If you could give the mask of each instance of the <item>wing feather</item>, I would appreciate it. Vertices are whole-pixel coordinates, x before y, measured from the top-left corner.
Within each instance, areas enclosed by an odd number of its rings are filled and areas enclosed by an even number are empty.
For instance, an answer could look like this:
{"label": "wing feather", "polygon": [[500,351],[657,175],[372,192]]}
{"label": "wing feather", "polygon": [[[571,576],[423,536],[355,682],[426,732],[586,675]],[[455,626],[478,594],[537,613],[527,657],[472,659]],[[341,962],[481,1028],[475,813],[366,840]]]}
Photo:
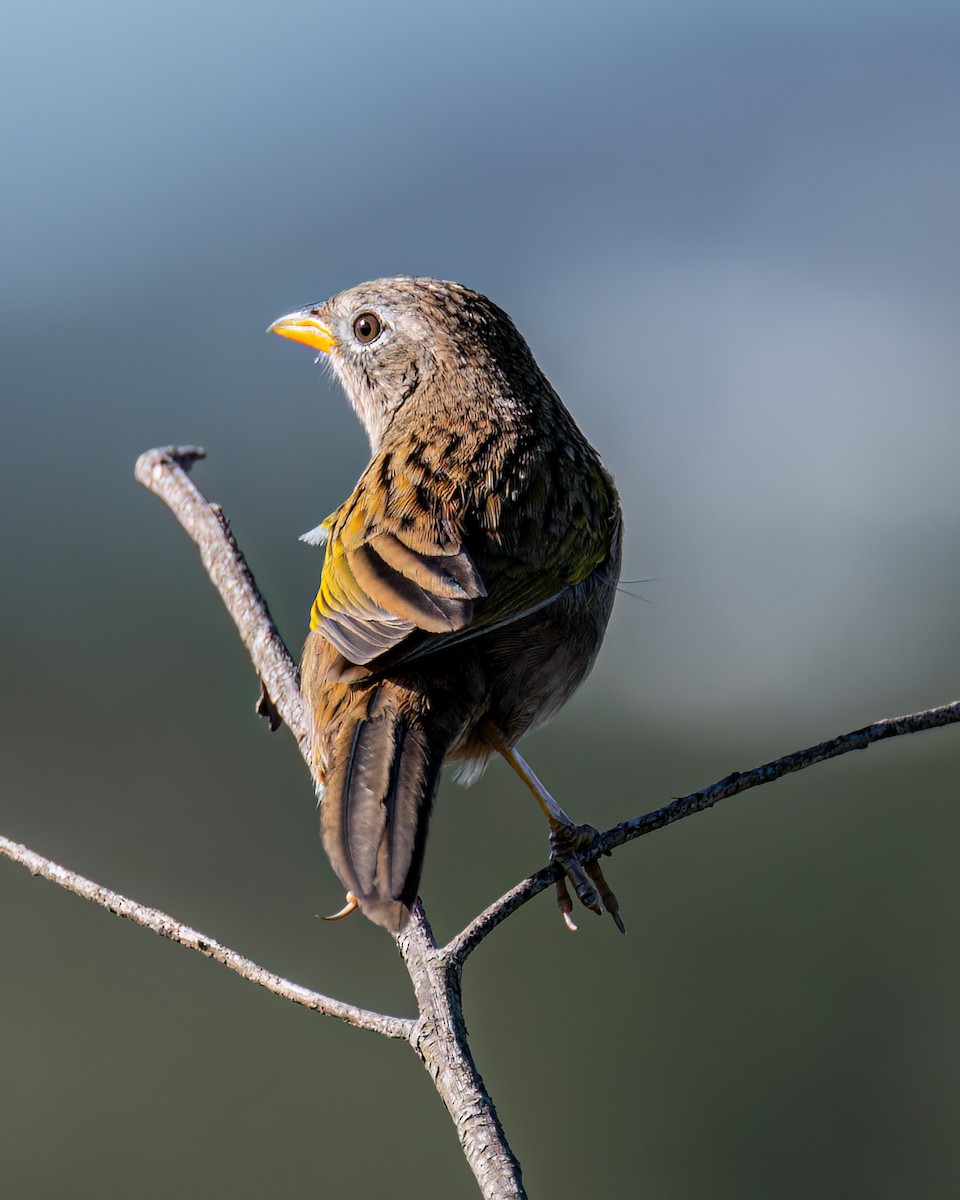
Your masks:
{"label": "wing feather", "polygon": [[[536,503],[528,504],[523,525],[515,523],[510,537],[505,539],[503,526],[484,535],[484,579],[446,504],[435,513],[422,512],[414,525],[404,505],[384,505],[379,463],[375,458],[350,498],[319,527],[328,533],[320,585],[311,614],[311,628],[329,639],[348,663],[361,668],[381,658],[391,667],[512,623],[548,605],[608,564],[620,529],[613,483],[595,460],[586,478],[587,500],[572,499],[558,506],[564,515],[558,520],[557,506],[544,507],[557,490],[548,486],[549,465],[545,460],[526,480]],[[419,493],[430,495],[427,478]]]}
{"label": "wing feather", "polygon": [[365,484],[370,477],[366,475],[349,501],[322,524],[328,531],[325,559],[320,584],[311,613],[311,629],[323,634],[351,664],[365,665],[394,648],[416,631],[442,636],[470,626],[474,616],[474,601],[487,595],[478,571],[468,552],[460,544],[427,542],[425,551],[414,548],[400,530],[382,529],[387,519],[373,507]]}

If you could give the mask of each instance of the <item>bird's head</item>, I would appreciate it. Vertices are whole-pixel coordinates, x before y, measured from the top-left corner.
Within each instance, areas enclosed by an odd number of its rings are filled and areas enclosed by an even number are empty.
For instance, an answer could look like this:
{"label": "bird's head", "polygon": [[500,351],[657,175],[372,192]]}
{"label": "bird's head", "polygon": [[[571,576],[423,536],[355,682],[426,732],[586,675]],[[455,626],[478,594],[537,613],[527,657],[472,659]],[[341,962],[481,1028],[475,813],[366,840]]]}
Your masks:
{"label": "bird's head", "polygon": [[397,277],[365,283],[277,319],[268,331],[308,345],[327,360],[340,381],[376,452],[394,416],[402,407],[426,395],[479,395],[498,387],[514,362],[535,367],[526,345],[505,313],[480,294],[457,283],[414,277]]}

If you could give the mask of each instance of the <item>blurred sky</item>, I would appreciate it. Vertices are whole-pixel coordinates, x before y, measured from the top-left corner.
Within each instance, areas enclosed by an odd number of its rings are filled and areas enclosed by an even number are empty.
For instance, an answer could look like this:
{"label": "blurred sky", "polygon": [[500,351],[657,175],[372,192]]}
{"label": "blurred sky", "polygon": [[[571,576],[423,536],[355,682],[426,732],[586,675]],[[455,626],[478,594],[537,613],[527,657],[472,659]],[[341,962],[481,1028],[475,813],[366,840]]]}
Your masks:
{"label": "blurred sky", "polygon": [[[733,738],[745,753],[766,758],[877,718],[954,699],[958,679],[960,367],[960,8],[933,0],[873,2],[428,3],[289,6],[55,1],[6,7],[0,44],[0,344],[2,351],[0,546],[4,568],[3,830],[158,902],[186,819],[205,824],[242,896],[247,875],[228,846],[270,837],[262,803],[310,814],[300,775],[250,729],[254,684],[185,537],[131,478],[136,454],[159,443],[202,443],[211,455],[195,477],[225,508],[290,645],[299,645],[321,560],[296,540],[346,496],[367,457],[363,436],[343,400],[301,349],[262,333],[275,316],[369,278],[404,272],[461,279],[504,306],[619,481],[627,523],[626,586],[598,669],[555,735],[602,729],[619,776],[670,792],[710,781],[693,775],[693,744]],[[311,840],[295,902],[309,917],[335,894],[326,875],[320,901],[305,882],[324,869]],[[204,903],[222,886],[203,878],[166,898],[187,920]],[[638,728],[678,753],[677,767],[628,757]],[[607,796],[611,822],[643,807],[634,797]],[[284,886],[287,849],[276,846],[274,892]],[[519,872],[536,866],[532,821]],[[224,831],[233,811],[248,813],[252,829]],[[751,765],[720,755],[704,772]],[[477,888],[482,903],[516,875]],[[182,783],[174,799],[163,790],[172,768]]]}
{"label": "blurred sky", "polygon": [[[792,708],[858,702],[866,686],[895,706],[945,698],[956,668],[943,643],[958,599],[956,506],[960,164],[957,54],[960,17],[952,4],[570,4],[396,5],[374,3],[286,12],[254,4],[21,6],[8,13],[0,59],[3,135],[2,307],[8,444],[20,447],[3,480],[5,508],[30,512],[14,533],[17,548],[47,546],[67,507],[97,530],[105,557],[114,522],[151,536],[128,489],[128,463],[147,443],[203,440],[231,489],[221,497],[237,517],[236,488],[257,473],[264,535],[289,547],[345,494],[365,457],[352,417],[302,355],[260,336],[274,315],[377,275],[407,272],[459,278],[489,293],[510,312],[618,477],[629,523],[625,573],[649,602],[622,601],[603,671],[609,686],[658,709],[756,710],[756,701]],[[288,612],[301,613],[315,568],[300,551],[302,591]],[[95,586],[71,604],[100,604]]]}

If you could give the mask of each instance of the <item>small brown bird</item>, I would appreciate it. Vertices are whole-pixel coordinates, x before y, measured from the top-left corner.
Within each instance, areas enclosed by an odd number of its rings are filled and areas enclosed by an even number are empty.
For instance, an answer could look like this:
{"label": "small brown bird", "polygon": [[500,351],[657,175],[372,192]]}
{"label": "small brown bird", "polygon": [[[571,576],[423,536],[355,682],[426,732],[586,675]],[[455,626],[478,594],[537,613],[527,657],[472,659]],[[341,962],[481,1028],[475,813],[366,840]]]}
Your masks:
{"label": "small brown bird", "polygon": [[[269,330],[325,354],[370,439],[372,457],[351,496],[304,540],[327,545],[302,663],[302,687],[313,721],[313,760],[325,849],[348,894],[344,916],[356,907],[395,934],[403,929],[418,891],[430,813],[443,762],[458,761],[464,782],[477,780],[494,751],[504,756],[536,795],[550,822],[552,849],[583,903],[600,913],[602,903],[622,929],[617,903],[596,863],[581,865],[576,851],[596,830],[573,824],[514,749],[522,735],[553,717],[589,672],[603,639],[617,586],[621,549],[621,511],[613,481],[542,372],[509,317],[487,298],[457,283],[408,276],[372,281],[278,319]],[[572,903],[562,880],[557,900],[570,927]]]}

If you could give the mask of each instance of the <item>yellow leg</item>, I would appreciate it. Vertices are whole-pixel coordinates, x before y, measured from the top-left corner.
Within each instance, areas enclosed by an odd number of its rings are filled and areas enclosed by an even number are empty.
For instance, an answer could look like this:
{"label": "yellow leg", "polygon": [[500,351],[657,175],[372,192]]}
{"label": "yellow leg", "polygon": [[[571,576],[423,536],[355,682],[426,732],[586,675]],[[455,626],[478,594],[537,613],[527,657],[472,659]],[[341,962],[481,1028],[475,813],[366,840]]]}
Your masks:
{"label": "yellow leg", "polygon": [[[616,897],[606,882],[598,862],[581,863],[577,851],[583,845],[593,840],[598,832],[592,826],[575,824],[548,791],[532,769],[515,749],[507,745],[496,727],[488,723],[483,730],[483,737],[509,764],[535,796],[550,825],[551,858],[560,864],[572,884],[581,903],[600,915],[604,909],[610,913],[621,932],[625,932]],[[557,902],[566,925],[572,931],[578,929],[572,918],[573,905],[564,879],[557,882]]]}
{"label": "yellow leg", "polygon": [[548,791],[529,765],[517,751],[509,747],[498,738],[499,744],[491,743],[500,755],[505,759],[534,795],[552,827],[557,824],[571,827],[575,824]]}

